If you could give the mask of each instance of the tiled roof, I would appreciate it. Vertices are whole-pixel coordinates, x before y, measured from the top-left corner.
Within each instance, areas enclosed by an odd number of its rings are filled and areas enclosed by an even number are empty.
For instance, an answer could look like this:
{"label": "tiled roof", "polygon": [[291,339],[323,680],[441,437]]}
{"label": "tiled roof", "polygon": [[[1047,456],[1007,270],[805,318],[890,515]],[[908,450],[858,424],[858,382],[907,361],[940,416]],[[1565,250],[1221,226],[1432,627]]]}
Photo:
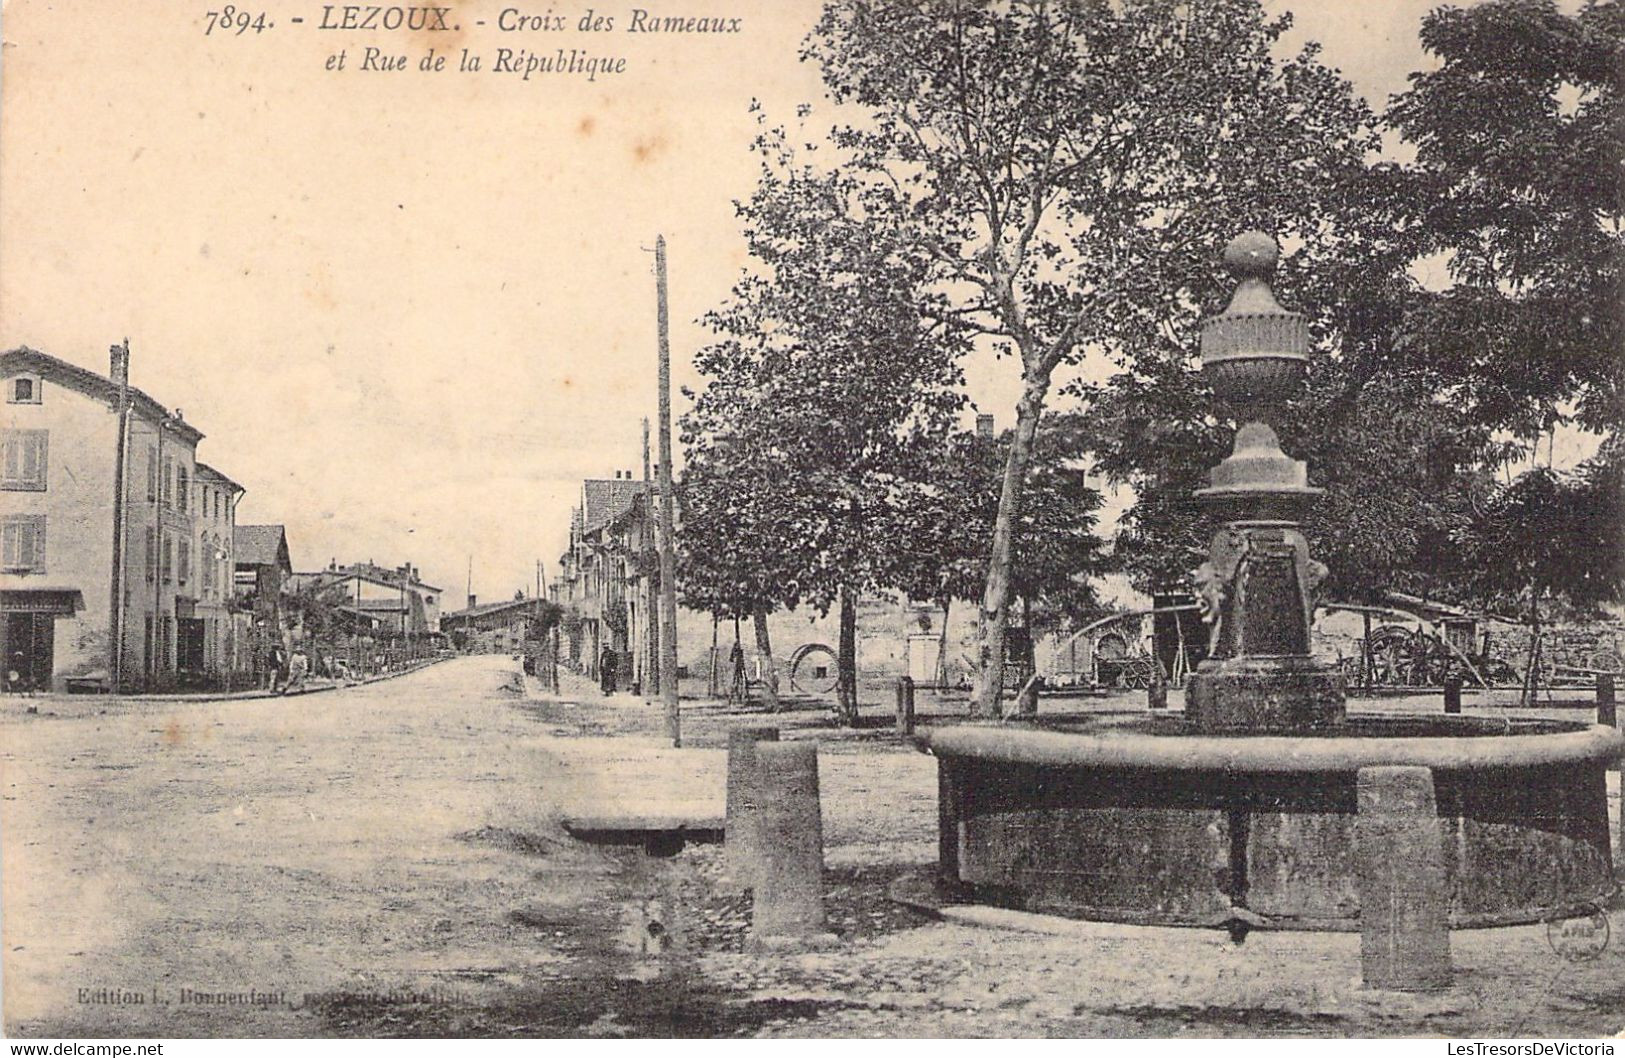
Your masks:
{"label": "tiled roof", "polygon": [[583,504],[582,519],[584,532],[591,533],[614,521],[631,510],[638,496],[646,494],[648,487],[647,483],[634,479],[588,479],[583,482]]}
{"label": "tiled roof", "polygon": [[[51,376],[54,381],[71,385],[79,390],[116,403],[118,386],[107,377],[54,356],[23,346],[0,353],[0,368],[9,373],[21,370],[32,370]],[[205,436],[195,426],[174,418],[169,410],[133,384],[129,389],[131,403],[140,413],[153,420],[166,422],[168,427],[195,444]]]}
{"label": "tiled roof", "polygon": [[234,532],[235,563],[247,565],[278,565],[286,556],[285,531],[283,525],[237,525]]}
{"label": "tiled roof", "polygon": [[513,607],[533,607],[538,603],[537,599],[527,597],[523,599],[515,599],[492,603],[483,604],[449,613],[443,615],[443,620],[465,619]]}

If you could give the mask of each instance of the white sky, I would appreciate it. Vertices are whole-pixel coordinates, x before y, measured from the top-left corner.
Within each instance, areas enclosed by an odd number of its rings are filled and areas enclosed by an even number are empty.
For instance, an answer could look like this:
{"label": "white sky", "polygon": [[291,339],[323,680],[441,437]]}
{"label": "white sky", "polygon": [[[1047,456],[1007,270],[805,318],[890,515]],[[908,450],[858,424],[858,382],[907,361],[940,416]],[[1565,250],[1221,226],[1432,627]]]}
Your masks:
{"label": "white sky", "polygon": [[[687,360],[706,335],[693,321],[724,297],[744,259],[731,201],[748,195],[757,175],[749,101],[760,97],[773,117],[790,121],[796,104],[821,98],[816,70],[797,61],[798,45],[818,13],[813,2],[738,0],[697,7],[643,0],[651,13],[742,15],[743,35],[675,40],[511,34],[467,26],[447,51],[563,45],[627,58],[627,73],[611,78],[357,72],[358,45],[395,40],[415,61],[431,38],[316,31],[321,4],[267,0],[270,32],[204,37],[201,11],[163,0],[10,0],[0,11],[0,348],[27,345],[105,373],[108,344],[130,337],[134,382],[206,432],[198,455],[248,487],[239,521],[286,523],[296,568],[348,560],[413,561],[458,604],[472,553],[475,592],[488,601],[532,584],[537,557],[554,569],[582,477],[640,470],[640,418],[656,410],[652,241],[663,231],[669,245],[676,381],[696,383]],[[1296,12],[1295,42],[1309,37],[1379,107],[1423,61],[1415,31],[1434,0],[1272,2]],[[972,398],[1007,424],[1018,382],[1011,362],[972,367]],[[506,2],[455,3],[458,24],[495,18]],[[352,70],[328,74],[323,61],[343,45]],[[552,4],[573,23],[586,5]]]}

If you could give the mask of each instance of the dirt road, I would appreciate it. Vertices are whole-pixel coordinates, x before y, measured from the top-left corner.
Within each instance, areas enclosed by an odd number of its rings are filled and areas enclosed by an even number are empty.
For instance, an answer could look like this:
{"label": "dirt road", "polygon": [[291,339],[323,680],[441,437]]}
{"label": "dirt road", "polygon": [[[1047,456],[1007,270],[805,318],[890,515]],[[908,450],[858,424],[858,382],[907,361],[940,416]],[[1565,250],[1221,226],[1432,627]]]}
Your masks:
{"label": "dirt road", "polygon": [[[932,762],[884,737],[842,737],[822,745],[828,908],[843,947],[827,954],[756,956],[742,950],[749,903],[715,886],[716,848],[691,848],[670,861],[573,843],[556,824],[561,803],[614,802],[675,785],[699,801],[721,798],[720,750],[657,748],[658,709],[633,700],[527,700],[508,658],[461,658],[388,682],[300,698],[200,703],[109,701],[65,715],[0,714],[0,915],[6,1031],[12,1036],[651,1035],[1594,1035],[1625,1027],[1625,943],[1580,961],[1559,957],[1540,926],[1454,934],[1457,986],[1448,996],[1413,1000],[1360,992],[1356,935],[1256,934],[1238,948],[1216,933],[1085,924],[1060,937],[930,922],[883,899],[888,880],[935,857]],[[695,713],[696,742],[718,745],[735,717]],[[799,728],[786,737],[828,737]]]}

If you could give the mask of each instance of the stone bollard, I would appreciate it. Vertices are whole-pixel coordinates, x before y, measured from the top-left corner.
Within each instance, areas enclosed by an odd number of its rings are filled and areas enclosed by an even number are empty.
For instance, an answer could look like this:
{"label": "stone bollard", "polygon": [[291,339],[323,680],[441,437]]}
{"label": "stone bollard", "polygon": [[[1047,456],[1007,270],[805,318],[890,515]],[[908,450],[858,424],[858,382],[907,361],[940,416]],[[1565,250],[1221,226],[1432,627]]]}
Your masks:
{"label": "stone bollard", "polygon": [[898,678],[896,689],[896,730],[899,735],[906,736],[913,733],[915,724],[915,685],[911,677],[906,675]]}
{"label": "stone bollard", "polygon": [[1618,727],[1614,676],[1610,673],[1599,673],[1597,677],[1596,694],[1598,723],[1610,727]]}
{"label": "stone bollard", "polygon": [[1452,974],[1448,920],[1448,894],[1433,779],[1429,768],[1416,766],[1372,766],[1358,770],[1358,816],[1356,826],[1356,876],[1361,912],[1361,965],[1365,988],[1406,991],[1434,991],[1448,988]]}
{"label": "stone bollard", "polygon": [[727,876],[735,884],[749,889],[758,858],[755,850],[759,842],[760,812],[763,799],[760,793],[757,745],[762,742],[778,742],[779,728],[762,726],[730,729],[728,740],[724,837],[725,867]]}
{"label": "stone bollard", "polygon": [[771,792],[760,807],[758,856],[753,893],[752,944],[759,948],[790,948],[825,944],[836,939],[826,932],[823,899],[823,851],[816,743],[811,742],[759,743],[756,752],[760,789]]}
{"label": "stone bollard", "polygon": [[1462,692],[1463,683],[1460,677],[1452,677],[1446,679],[1443,684],[1444,702],[1444,713],[1449,714],[1460,714],[1461,710]]}

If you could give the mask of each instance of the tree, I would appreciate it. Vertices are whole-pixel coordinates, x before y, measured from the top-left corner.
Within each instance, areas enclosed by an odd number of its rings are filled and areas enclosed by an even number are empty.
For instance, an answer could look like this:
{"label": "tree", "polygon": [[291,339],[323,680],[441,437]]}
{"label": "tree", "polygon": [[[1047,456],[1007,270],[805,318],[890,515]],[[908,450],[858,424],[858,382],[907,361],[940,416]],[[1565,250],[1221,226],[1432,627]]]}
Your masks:
{"label": "tree", "polygon": [[1408,251],[1418,257],[1431,254],[1445,257],[1454,286],[1414,307],[1406,324],[1451,388],[1452,399],[1469,408],[1474,419],[1529,441],[1567,417],[1597,433],[1617,434],[1625,414],[1625,239],[1621,239],[1625,211],[1625,125],[1621,121],[1621,70],[1625,68],[1625,13],[1617,2],[1587,2],[1575,17],[1563,15],[1552,0],[1494,0],[1466,9],[1436,9],[1422,23],[1422,43],[1439,61],[1438,69],[1411,75],[1411,88],[1394,100],[1386,120],[1416,148],[1416,162],[1403,170]]}
{"label": "tree", "polygon": [[902,0],[848,0],[830,4],[807,45],[835,101],[865,107],[871,120],[836,131],[836,143],[906,209],[932,252],[933,278],[968,322],[1020,363],[1023,385],[1006,456],[981,605],[976,713],[999,712],[1013,547],[1038,425],[1056,368],[1097,348],[1134,373],[1185,360],[1189,351],[1179,343],[1214,282],[1205,264],[1214,247],[1239,230],[1262,225],[1324,239],[1328,192],[1376,146],[1368,113],[1340,79],[1317,62],[1313,48],[1282,64],[1270,52],[1288,20],[1267,21],[1252,0],[1121,0],[980,0],[928,6]]}
{"label": "tree", "polygon": [[1541,623],[1541,600],[1556,597],[1582,609],[1620,600],[1625,591],[1625,552],[1621,537],[1622,487],[1625,483],[1625,455],[1616,444],[1572,472],[1561,475],[1545,468],[1532,469],[1498,490],[1456,534],[1461,557],[1460,581],[1488,608],[1517,609],[1529,614],[1533,623]]}
{"label": "tree", "polygon": [[[1094,531],[1102,496],[1088,484],[1082,468],[1087,437],[1082,415],[1052,416],[1036,435],[1026,511],[1017,525],[1012,544],[1012,586],[1027,611],[1027,627],[1050,626],[1081,618],[1099,608],[1089,581],[1105,569],[1102,542]],[[1009,439],[957,431],[929,461],[929,513],[901,560],[900,585],[912,599],[933,601],[942,611],[942,651],[947,649],[946,629],[952,601],[975,598],[981,589],[998,510],[1003,468]]]}
{"label": "tree", "polygon": [[738,204],[754,264],[737,282],[727,303],[707,317],[719,340],[696,355],[696,368],[710,380],[683,421],[684,441],[696,466],[689,508],[701,519],[689,553],[708,548],[721,558],[692,560],[690,569],[710,580],[700,591],[737,613],[765,614],[766,606],[839,608],[838,709],[847,724],[857,721],[856,608],[860,595],[892,587],[898,579],[897,542],[919,531],[922,459],[942,441],[961,402],[958,360],[966,345],[963,327],[924,286],[931,262],[892,197],[841,170],[823,171],[797,158],[782,129],[764,129],[757,145],[763,160],[762,180],[750,200]]}
{"label": "tree", "polygon": [[[767,623],[768,614],[779,608],[793,609],[800,601],[795,573],[788,563],[793,551],[780,536],[780,508],[775,483],[783,481],[784,464],[765,443],[764,432],[750,428],[756,409],[728,403],[726,413],[739,419],[733,432],[723,435],[692,433],[685,429],[686,460],[676,494],[681,506],[678,564],[678,581],[684,605],[716,616],[751,619],[758,649],[766,662],[765,694],[770,709],[779,709],[778,674]],[[706,413],[714,417],[722,413],[722,392],[719,386]]]}

